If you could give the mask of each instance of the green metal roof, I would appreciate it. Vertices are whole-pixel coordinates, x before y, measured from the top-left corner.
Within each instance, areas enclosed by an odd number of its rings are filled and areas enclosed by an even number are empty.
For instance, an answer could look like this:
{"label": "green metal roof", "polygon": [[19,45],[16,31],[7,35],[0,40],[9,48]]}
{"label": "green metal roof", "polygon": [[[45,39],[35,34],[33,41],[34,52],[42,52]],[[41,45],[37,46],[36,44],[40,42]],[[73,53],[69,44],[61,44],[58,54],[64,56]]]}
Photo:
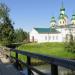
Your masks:
{"label": "green metal roof", "polygon": [[66,14],[60,14],[59,17],[59,19],[65,19],[65,17],[69,18],[68,17]]}
{"label": "green metal roof", "polygon": [[74,15],[73,13],[72,18],[71,20],[75,20],[75,13]]}
{"label": "green metal roof", "polygon": [[49,21],[51,22],[56,22],[55,18],[54,20]]}
{"label": "green metal roof", "polygon": [[55,19],[54,15],[52,18],[51,16],[51,19]]}
{"label": "green metal roof", "polygon": [[70,19],[73,20],[75,20],[75,18]]}
{"label": "green metal roof", "polygon": [[65,11],[65,8],[60,8],[60,11],[63,11],[61,10]]}
{"label": "green metal roof", "polygon": [[59,16],[59,19],[64,19],[63,15],[62,17],[60,16]]}
{"label": "green metal roof", "polygon": [[56,22],[55,17],[51,17],[51,21],[49,22]]}
{"label": "green metal roof", "polygon": [[60,33],[60,32],[53,28],[33,28],[39,33]]}

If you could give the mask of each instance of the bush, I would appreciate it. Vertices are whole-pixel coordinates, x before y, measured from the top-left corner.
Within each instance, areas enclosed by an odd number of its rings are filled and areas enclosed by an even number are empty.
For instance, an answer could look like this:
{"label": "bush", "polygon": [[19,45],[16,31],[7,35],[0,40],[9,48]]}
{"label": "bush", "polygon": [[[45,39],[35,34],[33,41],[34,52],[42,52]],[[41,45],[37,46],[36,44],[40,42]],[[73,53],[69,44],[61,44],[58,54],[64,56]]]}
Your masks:
{"label": "bush", "polygon": [[67,39],[65,43],[64,46],[65,44],[65,49],[70,52],[73,52],[74,54],[75,50],[75,40],[72,34],[70,34],[70,36],[68,40]]}

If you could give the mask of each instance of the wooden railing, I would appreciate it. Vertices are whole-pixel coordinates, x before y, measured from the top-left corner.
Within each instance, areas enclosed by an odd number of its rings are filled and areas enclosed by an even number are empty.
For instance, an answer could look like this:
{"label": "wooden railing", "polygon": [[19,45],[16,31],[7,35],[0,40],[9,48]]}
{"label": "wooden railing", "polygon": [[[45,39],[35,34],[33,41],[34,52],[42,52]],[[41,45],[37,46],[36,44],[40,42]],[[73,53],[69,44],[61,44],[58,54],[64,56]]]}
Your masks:
{"label": "wooden railing", "polygon": [[[27,66],[28,74],[28,75],[32,75],[32,70],[39,74],[40,75],[48,75],[44,73],[39,71],[40,70],[38,70],[34,68],[33,67],[31,64],[31,58],[39,59],[49,64],[51,64],[51,74],[49,75],[58,75],[58,66],[60,66],[73,70],[75,70],[75,61],[74,60],[62,59],[54,57],[42,55],[40,54],[32,53],[24,51],[22,51],[14,49],[10,49],[11,51],[12,53],[12,51],[15,52],[16,56],[16,61],[17,67],[18,69],[18,63],[19,61]],[[27,63],[24,62],[18,59],[18,54],[21,54],[27,56]]]}

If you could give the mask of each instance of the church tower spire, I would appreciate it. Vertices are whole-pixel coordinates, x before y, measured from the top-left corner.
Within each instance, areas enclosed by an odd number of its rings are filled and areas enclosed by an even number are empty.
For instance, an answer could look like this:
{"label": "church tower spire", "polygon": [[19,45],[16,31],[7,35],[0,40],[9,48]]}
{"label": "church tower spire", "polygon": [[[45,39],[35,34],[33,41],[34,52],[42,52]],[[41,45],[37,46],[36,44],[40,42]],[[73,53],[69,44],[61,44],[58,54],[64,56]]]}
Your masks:
{"label": "church tower spire", "polygon": [[60,10],[60,14],[65,14],[65,10],[63,0],[62,1],[62,2]]}
{"label": "church tower spire", "polygon": [[59,26],[63,26],[67,25],[68,21],[68,17],[65,13],[65,10],[63,0],[62,1],[60,11],[59,19],[58,24]]}

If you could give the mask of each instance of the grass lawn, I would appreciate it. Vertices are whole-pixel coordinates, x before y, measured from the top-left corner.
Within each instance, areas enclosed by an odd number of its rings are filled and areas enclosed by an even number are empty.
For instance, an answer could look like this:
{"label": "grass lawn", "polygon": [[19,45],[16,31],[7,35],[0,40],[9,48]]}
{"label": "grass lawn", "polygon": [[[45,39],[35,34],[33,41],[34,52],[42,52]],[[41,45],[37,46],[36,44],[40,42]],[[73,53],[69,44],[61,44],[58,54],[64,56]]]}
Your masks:
{"label": "grass lawn", "polygon": [[35,43],[31,43],[29,44],[24,44],[18,47],[19,50],[22,50],[34,53],[37,53],[46,55],[53,56],[61,58],[64,58],[75,59],[75,54],[73,53],[71,53],[65,50],[64,47],[64,43],[41,43],[39,44]]}

